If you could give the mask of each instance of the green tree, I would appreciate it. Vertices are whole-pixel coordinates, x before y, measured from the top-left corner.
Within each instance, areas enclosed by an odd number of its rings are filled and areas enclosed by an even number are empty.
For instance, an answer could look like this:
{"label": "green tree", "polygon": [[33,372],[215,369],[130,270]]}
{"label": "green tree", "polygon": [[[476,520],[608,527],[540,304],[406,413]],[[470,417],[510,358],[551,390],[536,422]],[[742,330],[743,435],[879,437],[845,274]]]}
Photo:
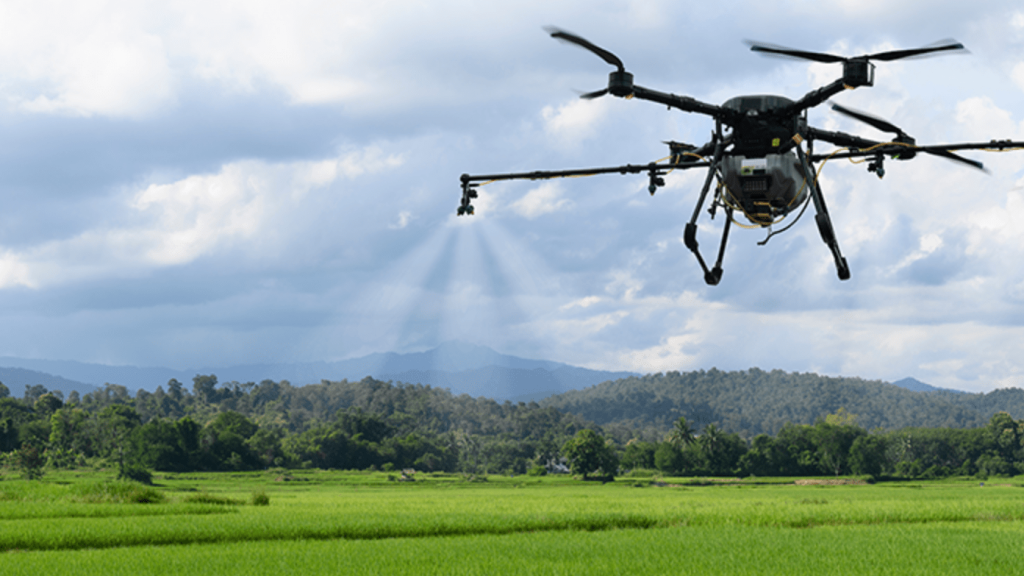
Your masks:
{"label": "green tree", "polygon": [[134,470],[138,465],[137,459],[139,455],[134,453],[130,440],[131,433],[140,425],[140,419],[134,408],[121,404],[111,404],[102,410],[98,417],[98,421],[101,433],[101,441],[108,458],[117,464],[119,472],[118,478],[130,478]]}
{"label": "green tree", "polygon": [[850,448],[849,466],[852,473],[877,477],[883,473],[886,465],[886,457],[887,445],[885,437],[873,435],[863,435],[856,438]]}
{"label": "green tree", "polygon": [[193,379],[193,395],[200,401],[207,404],[214,404],[218,400],[217,379],[216,375],[196,375]]}
{"label": "green tree", "polygon": [[22,427],[36,418],[34,412],[22,402],[14,398],[0,398],[0,452],[9,452],[14,450],[29,440],[20,434]]}
{"label": "green tree", "polygon": [[212,421],[207,425],[219,433],[229,432],[240,436],[244,439],[248,439],[258,430],[258,426],[242,414],[232,411],[222,412]]}
{"label": "green tree", "polygon": [[132,433],[133,449],[144,466],[157,470],[166,471],[184,471],[188,469],[188,456],[180,447],[176,430],[173,421],[157,418],[147,422]]}
{"label": "green tree", "polygon": [[287,433],[282,428],[276,427],[261,427],[256,433],[246,440],[246,444],[259,458],[264,467],[281,466],[285,464],[287,459],[286,455],[282,447],[282,441]]}
{"label": "green tree", "polygon": [[33,408],[37,415],[43,418],[49,419],[52,414],[63,407],[64,403],[54,392],[48,392],[38,397],[34,403]]}
{"label": "green tree", "polygon": [[48,390],[45,386],[38,384],[34,385],[25,385],[25,391],[24,398],[28,404],[32,404],[40,397],[48,392]]}
{"label": "green tree", "polygon": [[672,430],[669,436],[669,441],[678,448],[682,448],[691,444],[695,441],[693,430],[689,423],[685,417],[680,417],[675,422]]}
{"label": "green tree", "polygon": [[591,429],[585,429],[580,431],[563,445],[562,454],[569,462],[570,468],[574,474],[580,474],[585,481],[588,475],[600,472],[606,477],[612,477],[616,473],[618,465],[618,458],[611,446],[606,443],[604,438]]}
{"label": "green tree", "polygon": [[779,475],[779,469],[776,462],[777,447],[773,438],[766,434],[759,434],[753,440],[750,448],[740,459],[739,466],[744,474],[758,476],[774,476]]}
{"label": "green tree", "polygon": [[852,446],[856,439],[866,435],[866,431],[854,425],[848,424],[833,424],[824,419],[817,422],[813,428],[812,441],[817,445],[816,458],[822,472],[838,475],[850,473],[849,459]]}
{"label": "green tree", "polygon": [[21,448],[14,453],[14,465],[22,474],[23,478],[30,480],[40,480],[44,474],[45,457],[33,444],[23,444]]}
{"label": "green tree", "polygon": [[706,472],[712,475],[728,475],[736,473],[742,457],[747,451],[747,445],[738,434],[726,433],[712,423],[705,426],[697,443],[704,461]]}
{"label": "green tree", "polygon": [[666,474],[673,475],[677,475],[681,473],[684,467],[684,457],[682,451],[670,442],[664,442],[658,444],[654,455],[655,467],[660,471]]}
{"label": "green tree", "polygon": [[652,469],[656,466],[655,457],[657,447],[654,443],[633,439],[627,443],[623,456],[621,459],[621,464],[624,469],[633,469],[637,468],[648,469]]}
{"label": "green tree", "polygon": [[94,451],[92,444],[93,435],[89,433],[89,421],[88,414],[80,409],[66,406],[54,411],[50,418],[50,430],[48,456],[51,465],[60,468],[72,467],[78,462],[79,457],[92,456]]}

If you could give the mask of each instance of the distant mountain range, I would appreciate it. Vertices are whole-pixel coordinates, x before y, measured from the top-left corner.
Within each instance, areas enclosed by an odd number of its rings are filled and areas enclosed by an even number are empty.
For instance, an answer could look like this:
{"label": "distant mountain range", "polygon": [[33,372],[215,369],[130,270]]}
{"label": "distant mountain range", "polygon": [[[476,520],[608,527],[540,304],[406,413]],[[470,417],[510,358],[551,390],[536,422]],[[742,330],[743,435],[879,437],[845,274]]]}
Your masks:
{"label": "distant mountain range", "polygon": [[551,361],[526,359],[498,353],[487,347],[458,342],[447,342],[431,350],[415,353],[377,353],[344,361],[277,364],[258,364],[227,367],[178,370],[154,367],[114,366],[67,361],[36,360],[6,357],[0,359],[0,378],[15,396],[22,396],[26,385],[42,384],[51,390],[61,390],[65,395],[73,389],[83,394],[110,383],[124,386],[133,392],[139,389],[151,391],[175,378],[190,388],[195,375],[216,375],[219,382],[260,382],[267,379],[277,381],[286,380],[297,386],[328,380],[359,380],[367,376],[382,380],[423,384],[450,389],[453,393],[515,401],[538,400],[548,396],[634,375],[634,373],[592,370]]}
{"label": "distant mountain range", "polygon": [[65,397],[74,389],[81,394],[85,394],[97,389],[96,386],[35,370],[15,367],[0,367],[0,382],[8,388],[11,395],[17,397],[23,397],[26,387],[38,385],[42,385],[49,391],[61,391]]}
{"label": "distant mountain range", "polygon": [[[343,361],[276,364],[255,364],[226,367],[179,370],[157,367],[113,366],[67,361],[40,360],[0,357],[0,379],[15,397],[23,395],[26,386],[41,384],[49,390],[60,390],[66,395],[73,389],[84,395],[109,383],[125,386],[133,393],[140,388],[151,392],[174,378],[189,387],[195,375],[216,375],[219,382],[260,382],[267,379],[277,381],[286,380],[297,386],[328,380],[359,380],[367,376],[382,380],[422,384],[451,389],[452,393],[486,397],[501,401],[530,401],[638,375],[634,373],[593,370],[552,361],[527,359],[499,353],[487,347],[459,342],[447,342],[433,349],[416,353],[377,353]],[[943,391],[909,377],[905,378],[892,384],[913,391]]]}

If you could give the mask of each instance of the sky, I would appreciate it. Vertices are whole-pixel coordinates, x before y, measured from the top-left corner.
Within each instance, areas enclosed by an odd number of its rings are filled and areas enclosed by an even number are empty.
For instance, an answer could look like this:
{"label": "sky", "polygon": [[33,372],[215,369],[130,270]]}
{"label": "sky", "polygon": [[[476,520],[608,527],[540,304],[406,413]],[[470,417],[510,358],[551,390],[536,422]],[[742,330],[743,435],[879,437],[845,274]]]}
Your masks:
{"label": "sky", "polygon": [[[887,164],[884,180],[845,160],[830,160],[820,179],[853,278],[842,283],[810,217],[761,247],[764,230],[732,230],[721,285],[710,287],[681,239],[704,173],[675,171],[653,198],[643,175],[494,183],[481,188],[475,216],[458,218],[459,175],[647,163],[667,156],[666,139],[703,144],[714,126],[710,118],[609,96],[585,102],[577,95],[604,87],[611,67],[592,54],[547,36],[545,25],[569,30],[619,55],[639,85],[719,104],[738,94],[778,94],[794,99],[839,77],[841,66],[757,55],[745,39],[850,56],[957,39],[969,53],[877,64],[875,86],[837,94],[835,102],[889,119],[923,143],[1024,139],[1024,11],[1016,0],[968,3],[957,0],[766,2],[593,1],[486,3],[457,1],[51,2],[0,2],[0,356],[176,368],[347,359],[375,352],[418,352],[452,339],[489,346],[499,352],[599,369],[646,372],[760,368],[892,381],[910,376],[933,385],[979,392],[1024,383],[1024,152],[962,154],[986,163],[987,173],[931,156]],[[809,111],[811,125],[883,140],[886,135],[822,107]],[[704,213],[698,234],[706,251],[715,246],[722,223]]]}

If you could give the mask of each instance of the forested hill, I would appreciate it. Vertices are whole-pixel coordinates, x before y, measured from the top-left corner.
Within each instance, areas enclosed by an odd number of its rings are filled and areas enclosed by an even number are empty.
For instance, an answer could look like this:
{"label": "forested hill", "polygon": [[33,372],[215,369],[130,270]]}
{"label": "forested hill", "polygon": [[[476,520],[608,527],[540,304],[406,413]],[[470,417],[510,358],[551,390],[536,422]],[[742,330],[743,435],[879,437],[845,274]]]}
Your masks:
{"label": "forested hill", "polygon": [[850,378],[823,377],[816,374],[789,373],[779,370],[767,372],[755,368],[745,371],[726,372],[715,369],[683,373],[674,372],[621,379],[547,398],[540,404],[575,414],[602,425],[611,424],[668,429],[682,415],[699,427],[712,422],[724,429],[749,437],[762,433],[775,434],[786,423],[807,424],[842,407],[856,416],[858,424],[864,428],[951,427],[961,428],[983,426],[995,412],[1005,411],[1015,418],[1024,417],[1024,389],[1003,389],[984,394],[948,392],[914,392],[884,382]]}

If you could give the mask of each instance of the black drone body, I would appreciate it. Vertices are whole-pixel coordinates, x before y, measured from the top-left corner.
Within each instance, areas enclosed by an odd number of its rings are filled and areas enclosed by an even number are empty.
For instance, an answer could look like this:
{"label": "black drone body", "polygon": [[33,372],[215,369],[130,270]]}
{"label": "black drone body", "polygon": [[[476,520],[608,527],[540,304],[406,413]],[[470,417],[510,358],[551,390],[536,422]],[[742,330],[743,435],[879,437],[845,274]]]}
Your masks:
{"label": "black drone body", "polygon": [[[670,152],[667,162],[600,168],[487,175],[462,175],[462,198],[457,215],[473,215],[472,199],[477,197],[479,183],[513,179],[542,179],[610,173],[647,173],[650,179],[649,190],[652,195],[665,183],[663,176],[674,169],[708,168],[695,210],[684,230],[684,243],[696,256],[708,284],[717,285],[721,278],[723,257],[731,225],[738,211],[751,226],[769,229],[769,237],[790,227],[772,230],[789,214],[813,204],[819,233],[833,255],[840,280],[849,279],[850,269],[841,252],[818,181],[815,163],[830,158],[866,158],[869,171],[883,178],[885,158],[909,160],[921,152],[942,157],[982,169],[982,163],[956,155],[952,150],[978,149],[1003,150],[1023,148],[1024,142],[999,141],[922,146],[895,125],[866,113],[833,104],[832,109],[894,135],[891,141],[879,142],[844,133],[824,131],[808,125],[807,110],[848,89],[874,85],[874,61],[886,61],[946,51],[963,51],[963,45],[949,40],[926,48],[891,51],[849,58],[750,42],[752,51],[822,62],[844,64],[841,78],[796,100],[774,95],[752,95],[735,97],[718,106],[687,97],[655,91],[637,85],[618,57],[580,37],[558,29],[549,29],[551,36],[589,50],[614,67],[607,88],[581,95],[585,100],[608,95],[656,102],[678,110],[710,116],[716,122],[711,141],[699,147],[668,141]],[[709,268],[697,246],[697,221],[713,182],[717,183],[709,208],[712,219],[719,208],[725,210],[726,218],[716,262]],[[841,147],[827,154],[815,154],[812,147],[816,139]]]}

